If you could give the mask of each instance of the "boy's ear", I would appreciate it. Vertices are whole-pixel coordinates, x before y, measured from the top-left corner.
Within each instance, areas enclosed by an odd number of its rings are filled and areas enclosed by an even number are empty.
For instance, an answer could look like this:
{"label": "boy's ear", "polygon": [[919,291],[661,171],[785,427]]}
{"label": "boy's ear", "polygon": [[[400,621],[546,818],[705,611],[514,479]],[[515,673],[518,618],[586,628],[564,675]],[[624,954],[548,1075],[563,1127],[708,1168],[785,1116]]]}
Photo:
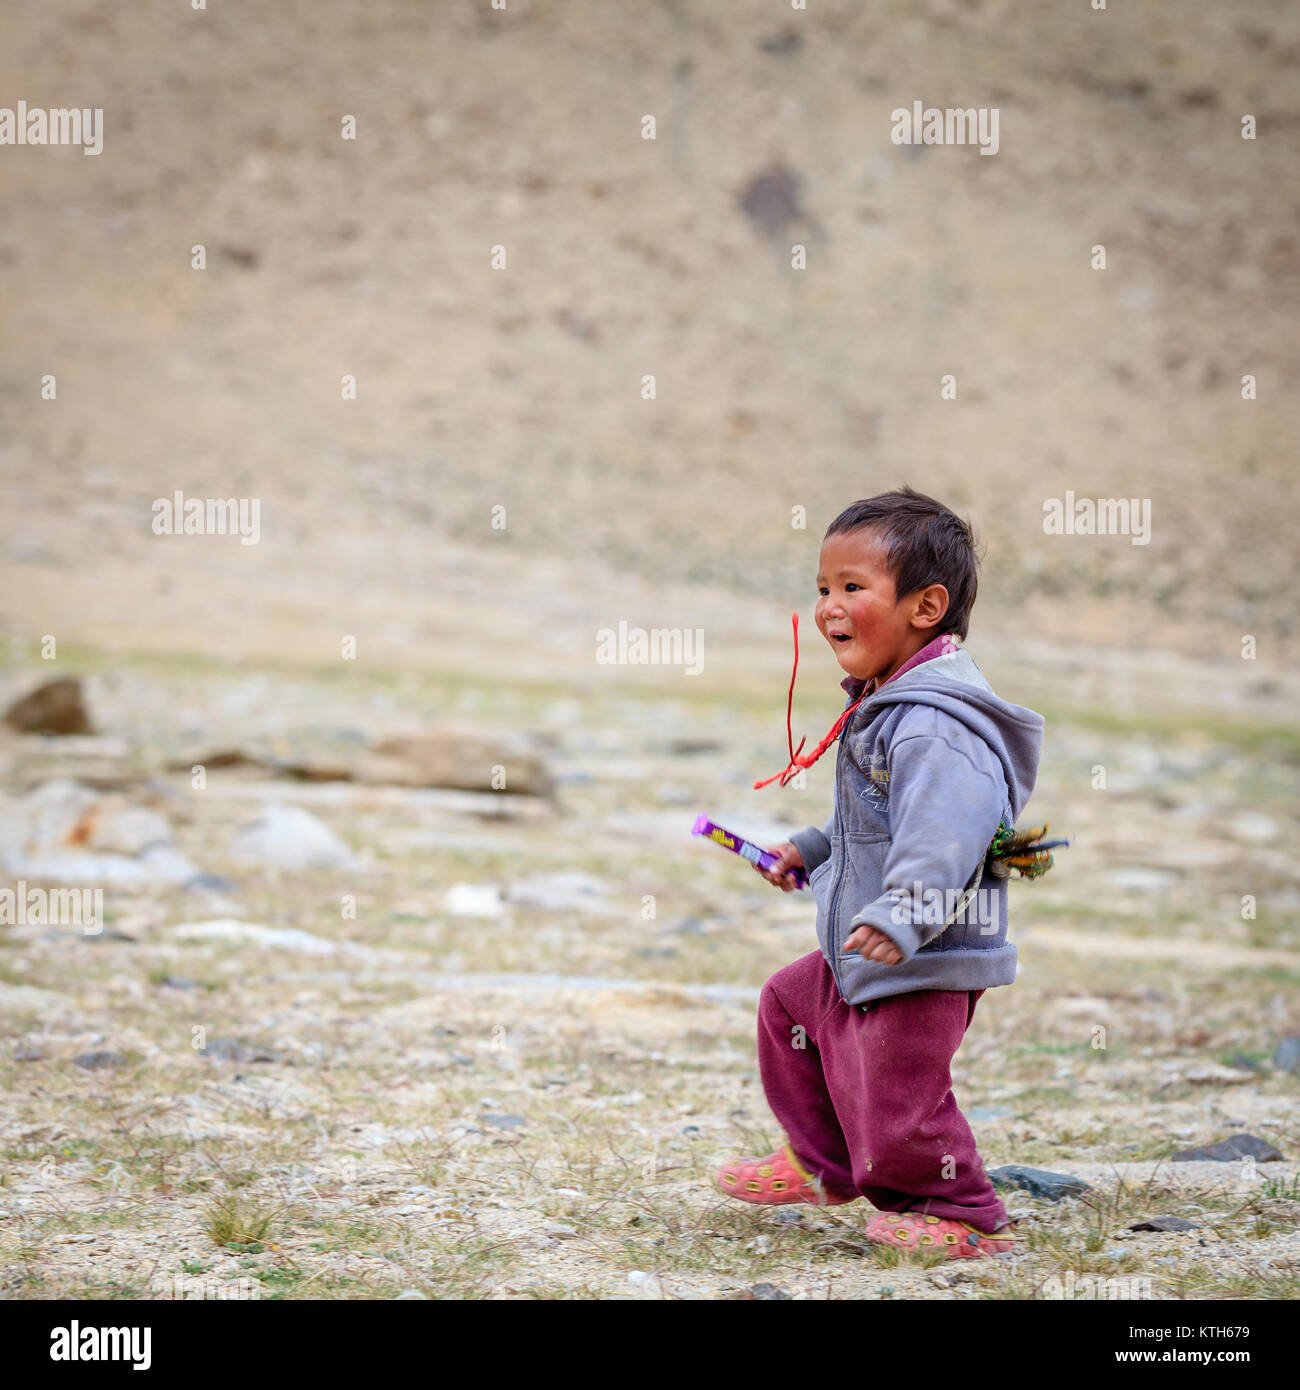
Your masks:
{"label": "boy's ear", "polygon": [[916,592],[913,601],[913,609],[910,621],[912,626],[922,629],[930,629],[943,619],[949,605],[949,595],[945,586],[935,582]]}

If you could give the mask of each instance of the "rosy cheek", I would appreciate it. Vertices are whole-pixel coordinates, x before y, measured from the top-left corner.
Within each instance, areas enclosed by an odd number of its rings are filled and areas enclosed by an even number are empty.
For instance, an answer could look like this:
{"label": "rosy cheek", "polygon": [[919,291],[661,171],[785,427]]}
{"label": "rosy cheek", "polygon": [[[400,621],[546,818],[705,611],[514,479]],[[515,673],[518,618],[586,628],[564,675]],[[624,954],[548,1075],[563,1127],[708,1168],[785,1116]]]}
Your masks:
{"label": "rosy cheek", "polygon": [[854,625],[860,634],[869,636],[877,632],[879,628],[879,615],[871,604],[864,602],[856,605],[853,617]]}

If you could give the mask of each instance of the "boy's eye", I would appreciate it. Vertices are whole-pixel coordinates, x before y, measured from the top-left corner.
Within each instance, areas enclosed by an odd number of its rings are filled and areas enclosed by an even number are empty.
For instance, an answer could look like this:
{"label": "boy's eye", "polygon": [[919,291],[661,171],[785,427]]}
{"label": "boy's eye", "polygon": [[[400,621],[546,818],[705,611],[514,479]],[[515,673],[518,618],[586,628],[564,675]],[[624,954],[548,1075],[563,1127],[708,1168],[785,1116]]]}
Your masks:
{"label": "boy's eye", "polygon": [[853,590],[861,588],[863,586],[851,582],[845,586],[847,590]]}

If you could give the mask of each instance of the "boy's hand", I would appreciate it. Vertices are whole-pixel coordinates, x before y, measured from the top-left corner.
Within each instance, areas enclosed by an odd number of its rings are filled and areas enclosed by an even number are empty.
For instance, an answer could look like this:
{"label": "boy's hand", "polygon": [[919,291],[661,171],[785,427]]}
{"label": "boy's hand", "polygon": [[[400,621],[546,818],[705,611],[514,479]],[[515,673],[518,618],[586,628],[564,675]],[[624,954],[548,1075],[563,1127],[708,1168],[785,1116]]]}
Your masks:
{"label": "boy's hand", "polygon": [[845,941],[844,948],[846,952],[857,951],[867,960],[891,965],[899,963],[902,959],[902,953],[894,942],[884,932],[864,924],[855,929]]}
{"label": "boy's hand", "polygon": [[772,871],[767,871],[757,864],[753,866],[757,872],[769,882],[787,892],[793,891],[798,888],[790,869],[804,867],[801,853],[793,843],[787,842],[771,850],[779,856],[779,862]]}

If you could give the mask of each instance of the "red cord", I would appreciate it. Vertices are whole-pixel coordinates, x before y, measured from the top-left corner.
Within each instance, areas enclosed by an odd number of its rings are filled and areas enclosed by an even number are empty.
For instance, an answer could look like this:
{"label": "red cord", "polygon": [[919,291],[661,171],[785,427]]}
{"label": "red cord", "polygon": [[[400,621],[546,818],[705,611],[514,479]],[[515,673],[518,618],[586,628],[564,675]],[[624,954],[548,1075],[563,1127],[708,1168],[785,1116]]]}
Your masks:
{"label": "red cord", "polygon": [[759,789],[779,779],[783,788],[799,770],[811,767],[838,737],[847,722],[863,699],[867,698],[867,691],[844,710],[825,737],[810,755],[800,755],[807,738],[802,738],[797,749],[793,746],[792,727],[792,710],[793,692],[798,666],[798,612],[792,614],[794,640],[794,661],[789,689],[787,709],[787,735],[790,758],[787,766],[783,771],[768,778],[754,783],[754,789]]}

